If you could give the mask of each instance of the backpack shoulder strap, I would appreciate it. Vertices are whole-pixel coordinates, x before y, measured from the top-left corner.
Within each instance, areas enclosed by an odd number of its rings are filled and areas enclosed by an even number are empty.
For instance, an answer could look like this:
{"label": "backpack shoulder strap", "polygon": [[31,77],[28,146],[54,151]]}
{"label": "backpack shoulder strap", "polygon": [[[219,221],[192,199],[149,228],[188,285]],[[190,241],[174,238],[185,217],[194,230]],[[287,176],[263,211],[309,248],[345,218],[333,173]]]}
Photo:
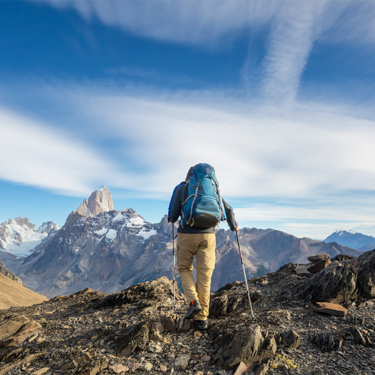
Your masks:
{"label": "backpack shoulder strap", "polygon": [[177,189],[181,186],[186,184],[186,182],[184,181],[182,182],[174,188],[171,199],[169,204],[168,213],[168,221],[170,222],[171,211],[174,199]]}

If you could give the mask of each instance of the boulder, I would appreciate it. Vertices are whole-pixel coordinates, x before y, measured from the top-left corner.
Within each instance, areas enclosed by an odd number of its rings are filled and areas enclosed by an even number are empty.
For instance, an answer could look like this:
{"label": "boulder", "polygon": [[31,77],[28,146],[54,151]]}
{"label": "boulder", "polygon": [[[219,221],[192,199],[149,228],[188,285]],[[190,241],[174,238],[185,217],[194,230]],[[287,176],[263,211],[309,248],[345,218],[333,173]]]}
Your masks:
{"label": "boulder", "polygon": [[11,336],[17,332],[20,328],[30,322],[28,318],[23,315],[19,315],[11,318],[0,325],[0,341],[5,339]]}
{"label": "boulder", "polygon": [[117,343],[120,347],[119,356],[126,356],[136,351],[141,351],[145,349],[147,344],[149,340],[150,324],[149,322],[143,322],[131,327],[127,332],[125,336],[118,340]]}
{"label": "boulder", "polygon": [[164,323],[164,327],[165,331],[172,332],[176,331],[177,327],[176,328],[176,324],[173,318],[169,316],[165,318]]}
{"label": "boulder", "polygon": [[229,295],[225,294],[212,299],[212,300],[210,304],[209,311],[210,317],[213,317],[225,315],[227,313],[228,301],[228,296]]}
{"label": "boulder", "polygon": [[298,286],[293,292],[297,294],[300,298],[306,299],[315,302],[320,301],[336,303],[342,303],[361,298],[365,300],[371,299],[375,297],[375,250],[371,250],[358,257],[350,259],[344,262],[334,262],[328,267],[306,280],[303,284]]}
{"label": "boulder", "polygon": [[185,354],[176,358],[176,359],[174,363],[174,367],[176,371],[180,371],[185,370],[188,366],[190,360],[190,356],[189,354]]}
{"label": "boulder", "polygon": [[39,323],[35,321],[30,321],[32,322],[27,323],[17,330],[17,332],[10,336],[9,335],[7,339],[1,341],[0,344],[0,348],[8,347],[17,345],[23,342],[28,338],[33,335],[38,334],[42,332],[42,327]]}
{"label": "boulder", "polygon": [[[164,303],[167,298],[173,298],[173,282],[166,277],[161,277],[150,282],[149,281],[135,285],[116,293],[107,296],[98,303],[97,308],[108,307],[127,304],[133,304],[143,300],[147,300],[149,304],[155,303]],[[179,290],[176,285],[176,301],[180,301],[184,300],[184,295]]]}
{"label": "boulder", "polygon": [[293,330],[291,330],[284,333],[284,335],[282,337],[282,342],[286,345],[291,349],[295,349],[299,347],[301,342],[300,339],[299,335]]}
{"label": "boulder", "polygon": [[340,262],[348,260],[353,258],[353,257],[346,254],[339,254],[337,255],[333,258],[331,260],[332,262],[336,261]]}
{"label": "boulder", "polygon": [[312,274],[314,274],[326,268],[332,262],[329,260],[320,260],[308,268],[307,267],[307,271],[311,273]]}
{"label": "boulder", "polygon": [[313,262],[317,262],[317,261],[330,259],[332,257],[328,254],[316,254],[318,255],[314,255],[307,258],[309,260],[307,261]]}
{"label": "boulder", "polygon": [[247,330],[236,333],[233,338],[228,344],[218,351],[216,358],[218,365],[229,369],[239,364],[241,361],[246,364],[260,361],[263,359],[271,357],[276,353],[277,345],[274,337],[270,335],[264,338],[261,332],[259,325],[255,325],[247,329]]}
{"label": "boulder", "polygon": [[312,337],[312,342],[323,352],[327,352],[336,350],[341,348],[343,344],[343,338],[341,334],[337,333],[333,334],[327,333],[320,333]]}

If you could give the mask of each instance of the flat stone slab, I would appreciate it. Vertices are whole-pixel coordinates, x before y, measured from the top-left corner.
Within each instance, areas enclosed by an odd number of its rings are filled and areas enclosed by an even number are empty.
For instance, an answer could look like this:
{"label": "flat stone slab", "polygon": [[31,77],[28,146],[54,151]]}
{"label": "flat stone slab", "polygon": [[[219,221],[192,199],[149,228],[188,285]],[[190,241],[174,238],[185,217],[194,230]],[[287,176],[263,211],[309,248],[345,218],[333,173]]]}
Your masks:
{"label": "flat stone slab", "polygon": [[339,316],[342,317],[347,315],[347,309],[340,305],[331,303],[321,302],[317,302],[317,304],[321,307],[315,308],[313,308],[313,311],[317,312],[322,313]]}

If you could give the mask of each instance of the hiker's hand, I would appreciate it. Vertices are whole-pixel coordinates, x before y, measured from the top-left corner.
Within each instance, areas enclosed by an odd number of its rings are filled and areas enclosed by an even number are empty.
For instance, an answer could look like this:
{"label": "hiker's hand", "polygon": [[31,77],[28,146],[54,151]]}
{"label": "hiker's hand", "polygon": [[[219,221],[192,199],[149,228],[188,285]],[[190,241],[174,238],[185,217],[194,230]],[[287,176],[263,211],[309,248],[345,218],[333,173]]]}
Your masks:
{"label": "hiker's hand", "polygon": [[236,229],[235,230],[236,232],[240,230],[240,226],[236,221]]}

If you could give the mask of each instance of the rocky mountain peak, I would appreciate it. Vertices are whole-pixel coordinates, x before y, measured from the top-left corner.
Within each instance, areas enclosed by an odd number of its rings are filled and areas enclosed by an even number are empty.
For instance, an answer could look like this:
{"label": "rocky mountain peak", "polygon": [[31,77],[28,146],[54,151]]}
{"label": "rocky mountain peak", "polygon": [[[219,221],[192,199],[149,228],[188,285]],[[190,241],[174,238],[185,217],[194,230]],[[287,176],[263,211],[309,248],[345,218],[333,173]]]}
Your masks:
{"label": "rocky mountain peak", "polygon": [[91,214],[91,216],[95,216],[102,212],[106,212],[113,211],[114,207],[110,191],[107,187],[103,186],[99,190],[95,190],[90,196],[88,200],[87,207]]}
{"label": "rocky mountain peak", "polygon": [[73,223],[82,217],[93,217],[103,212],[107,212],[114,211],[114,207],[112,197],[110,192],[107,187],[103,186],[98,190],[93,191],[89,198],[84,200],[82,204],[78,207],[76,211],[72,211],[66,220],[65,227]]}
{"label": "rocky mountain peak", "polygon": [[31,223],[28,218],[24,217],[17,217],[13,219],[9,219],[8,224],[10,224],[14,223],[18,224],[18,225],[23,227],[24,226],[28,228],[29,229],[34,229],[36,228],[35,224]]}
{"label": "rocky mountain peak", "polygon": [[38,232],[41,233],[49,234],[52,231],[56,231],[60,229],[62,229],[58,225],[51,221],[46,222],[42,223],[42,225],[38,228]]}

